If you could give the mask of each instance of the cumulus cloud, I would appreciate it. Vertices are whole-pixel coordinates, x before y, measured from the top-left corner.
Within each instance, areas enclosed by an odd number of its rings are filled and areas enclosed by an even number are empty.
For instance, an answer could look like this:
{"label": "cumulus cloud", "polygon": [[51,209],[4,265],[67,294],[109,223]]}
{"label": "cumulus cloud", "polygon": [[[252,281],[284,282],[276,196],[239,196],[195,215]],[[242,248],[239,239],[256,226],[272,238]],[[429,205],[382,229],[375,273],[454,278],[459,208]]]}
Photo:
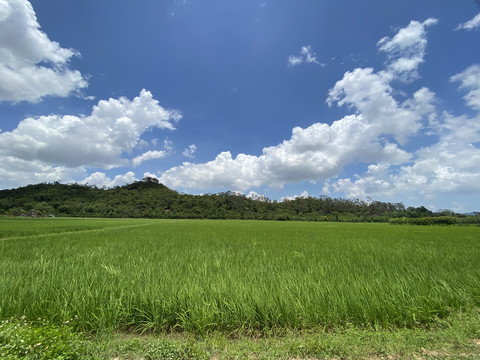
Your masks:
{"label": "cumulus cloud", "polygon": [[281,201],[284,202],[289,201],[293,201],[300,198],[301,199],[306,199],[310,197],[309,193],[306,190],[302,192],[301,195],[286,196],[281,198]]}
{"label": "cumulus cloud", "polygon": [[373,164],[368,166],[368,171],[355,179],[347,178],[337,180],[327,188],[331,190],[344,193],[349,197],[357,197],[364,198],[371,195],[388,197],[400,194],[417,194],[423,197],[431,198],[440,193],[470,193],[480,191],[480,175],[477,170],[480,166],[480,149],[471,144],[459,144],[446,141],[441,141],[433,145],[422,149],[415,153],[416,158],[413,164],[409,166],[403,166],[397,169],[386,163]]}
{"label": "cumulus cloud", "polygon": [[[305,129],[299,127],[293,128],[291,138],[278,145],[264,148],[261,156],[239,154],[234,159],[229,151],[220,154],[212,161],[202,164],[185,163],[164,172],[160,177],[160,181],[175,188],[182,187],[194,189],[223,188],[231,188],[244,191],[250,188],[268,184],[272,186],[281,187],[286,183],[315,180],[325,180],[338,174],[347,163],[360,159],[368,162],[376,159],[386,160],[398,164],[408,161],[411,155],[404,150],[380,137],[382,129],[362,115],[351,115],[335,122],[331,125],[320,123],[316,123]],[[405,110],[409,118],[415,110]],[[421,116],[417,114],[416,117],[420,120]]]}
{"label": "cumulus cloud", "polygon": [[429,103],[434,97],[432,92],[425,88],[420,89],[414,96],[403,103],[399,103],[392,95],[393,90],[389,82],[391,76],[385,76],[384,72],[376,73],[370,68],[358,68],[353,71],[345,73],[343,79],[337,82],[330,92],[326,102],[330,105],[336,103],[340,106],[348,106],[360,112],[365,123],[364,131],[373,132],[370,136],[376,138],[382,133],[393,135],[400,143],[404,143],[409,136],[415,134],[420,129],[422,116],[431,110]]}
{"label": "cumulus cloud", "polygon": [[262,170],[257,157],[243,154],[240,154],[234,159],[231,154],[229,151],[220,153],[214,160],[203,164],[194,164],[186,162],[179,166],[173,167],[162,174],[158,179],[166,185],[174,188],[183,187],[193,189],[224,188],[238,190],[245,190],[251,187],[260,186],[265,179],[261,174]]}
{"label": "cumulus cloud", "polygon": [[146,161],[156,159],[160,159],[166,156],[166,151],[158,151],[154,150],[152,151],[150,150],[134,158],[133,157],[132,163],[135,167]]}
{"label": "cumulus cloud", "polygon": [[[480,117],[454,116],[448,113],[443,113],[435,122],[434,134],[438,137],[438,141],[431,145],[419,149],[413,154],[412,163],[395,167],[391,162],[380,162],[369,165],[366,173],[352,178],[339,179],[326,186],[326,190],[344,193],[349,197],[365,197],[370,195],[389,197],[399,194],[425,198],[434,198],[436,194],[445,193],[474,193],[480,191],[480,150],[477,145],[480,141]],[[475,64],[450,78],[450,82],[460,82],[459,89],[468,91],[464,99],[467,105],[476,110],[480,110],[480,66]],[[432,95],[427,89],[421,89],[413,99],[416,107],[425,109],[421,112],[432,112]]]}
{"label": "cumulus cloud", "polygon": [[10,156],[0,156],[0,170],[1,188],[13,188],[34,183],[59,181],[64,182],[71,182],[76,178],[80,178],[86,176],[86,171],[83,167],[69,168],[61,166],[54,166],[35,160],[25,160]]}
{"label": "cumulus cloud", "polygon": [[0,101],[18,102],[23,100],[32,102],[36,102],[49,95],[65,97],[74,91],[87,87],[88,83],[79,71],[68,69],[68,62],[74,56],[79,56],[78,52],[72,49],[62,48],[59,43],[50,40],[46,34],[41,31],[32,5],[27,0],[1,0],[0,5],[0,79]]}
{"label": "cumulus cloud", "polygon": [[106,175],[105,173],[101,172],[97,172],[93,173],[82,181],[80,181],[81,184],[85,184],[102,188],[109,188],[117,186],[121,186],[127,184],[137,181],[133,172],[130,171],[126,173],[121,175],[116,175],[113,180]]}
{"label": "cumulus cloud", "polygon": [[389,61],[387,68],[389,76],[393,76],[407,82],[418,78],[418,67],[424,60],[427,45],[426,32],[427,27],[437,24],[439,20],[430,18],[421,23],[417,21],[411,21],[408,26],[399,30],[393,38],[385,37],[380,40],[377,44],[379,49],[387,54]]}
{"label": "cumulus cloud", "polygon": [[472,108],[476,110],[480,110],[480,65],[474,64],[466,69],[462,72],[451,77],[451,82],[461,82],[460,89],[465,89],[470,91],[464,97],[467,104]]}
{"label": "cumulus cloud", "polygon": [[[339,179],[327,186],[328,190],[342,192],[351,197],[363,197],[373,194],[377,196],[392,196],[396,194],[416,194],[422,197],[431,198],[440,193],[472,193],[480,191],[480,150],[478,146],[480,139],[480,116],[471,117],[465,116],[454,116],[445,112],[438,121],[436,131],[439,140],[432,145],[421,148],[414,153],[412,163],[397,167],[387,162],[371,164],[366,173],[353,179],[349,178]],[[473,89],[464,98],[467,104],[476,110],[480,110],[478,99],[478,93],[473,90],[480,88],[478,74],[479,70],[477,65],[473,65],[462,72],[452,77],[451,81],[461,81],[460,89]]]}
{"label": "cumulus cloud", "polygon": [[468,30],[468,31],[480,28],[480,13],[473,18],[465,23],[459,24],[455,30]]}
{"label": "cumulus cloud", "polygon": [[258,201],[264,202],[268,202],[269,200],[264,194],[260,194],[254,191],[250,191],[246,196],[247,198]]}
{"label": "cumulus cloud", "polygon": [[29,118],[22,120],[13,131],[0,133],[0,156],[9,156],[28,161],[35,160],[50,164],[60,165],[69,167],[86,166],[109,168],[126,164],[121,154],[130,152],[139,142],[141,134],[151,127],[173,130],[175,122],[182,117],[176,110],[168,110],[160,106],[149,91],[142,90],[140,95],[131,100],[125,98],[102,100],[94,106],[91,115],[82,117],[70,115],[61,116],[57,115],[41,116],[37,118]]}
{"label": "cumulus cloud", "polygon": [[[13,131],[0,133],[0,168],[4,175],[2,179],[8,178],[11,170],[11,163],[23,164],[23,172],[31,177],[30,182],[37,180],[45,181],[50,180],[49,173],[58,173],[54,180],[60,180],[63,173],[74,174],[85,173],[85,167],[110,168],[128,164],[125,153],[129,153],[140,144],[140,137],[146,130],[153,127],[171,130],[175,129],[175,123],[182,117],[178,111],[166,109],[160,106],[149,91],[142,90],[139,95],[132,100],[123,97],[116,99],[103,100],[93,107],[91,114],[87,116],[59,115],[42,116],[34,118],[23,119]],[[138,164],[152,157],[159,157],[164,152],[149,152],[133,161]],[[64,179],[69,181],[70,177],[65,175]]]}
{"label": "cumulus cloud", "polygon": [[[329,124],[318,122],[306,128],[294,127],[290,138],[277,145],[264,148],[259,156],[239,154],[235,157],[228,151],[222,152],[214,160],[201,164],[186,163],[163,172],[160,177],[160,181],[175,188],[200,189],[219,188],[234,189],[244,191],[264,185],[281,188],[284,184],[305,181],[325,181],[338,175],[347,164],[358,161],[365,163],[384,163],[390,166],[399,166],[412,160],[412,154],[402,148],[410,139],[435,120],[435,94],[427,88],[421,88],[403,102],[395,99],[391,81],[416,72],[419,65],[423,60],[426,47],[425,28],[436,23],[436,19],[429,19],[422,23],[412,21],[406,28],[402,29],[392,38],[384,38],[379,43],[380,49],[388,54],[389,62],[383,71],[376,72],[371,68],[358,68],[345,74],[329,91],[327,101],[329,105],[345,106],[353,110],[353,114]],[[407,67],[401,68],[394,64],[400,59],[416,59]]]}

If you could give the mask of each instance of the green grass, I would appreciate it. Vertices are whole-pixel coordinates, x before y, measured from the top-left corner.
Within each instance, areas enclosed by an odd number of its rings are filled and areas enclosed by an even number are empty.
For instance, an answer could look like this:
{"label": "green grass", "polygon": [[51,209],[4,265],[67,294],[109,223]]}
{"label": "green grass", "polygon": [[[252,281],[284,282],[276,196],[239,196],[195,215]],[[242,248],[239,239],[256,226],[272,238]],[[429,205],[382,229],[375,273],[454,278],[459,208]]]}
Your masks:
{"label": "green grass", "polygon": [[268,359],[272,360],[315,359],[444,359],[480,359],[480,311],[458,312],[447,320],[436,320],[429,329],[418,328],[389,330],[360,328],[351,326],[326,330],[319,329],[302,331],[288,330],[276,335],[269,334],[259,337],[238,334],[234,336],[219,332],[214,332],[205,336],[188,333],[177,333],[154,335],[101,332],[91,335],[74,332],[75,319],[66,324],[53,325],[46,321],[32,323],[24,318],[6,320],[0,323],[0,360],[36,360],[40,359],[57,360],[103,360],[107,359],[128,360],[171,360]]}
{"label": "green grass", "polygon": [[157,332],[184,331],[200,334],[213,332],[253,334],[279,331],[352,326],[362,328],[393,328],[424,327],[455,312],[480,308],[480,229],[476,227],[421,227],[404,225],[229,221],[173,220],[65,219],[22,219],[0,218],[0,320],[25,316],[32,321],[41,318],[58,325],[77,316],[74,330],[89,331],[111,330],[120,331],[150,331]]}

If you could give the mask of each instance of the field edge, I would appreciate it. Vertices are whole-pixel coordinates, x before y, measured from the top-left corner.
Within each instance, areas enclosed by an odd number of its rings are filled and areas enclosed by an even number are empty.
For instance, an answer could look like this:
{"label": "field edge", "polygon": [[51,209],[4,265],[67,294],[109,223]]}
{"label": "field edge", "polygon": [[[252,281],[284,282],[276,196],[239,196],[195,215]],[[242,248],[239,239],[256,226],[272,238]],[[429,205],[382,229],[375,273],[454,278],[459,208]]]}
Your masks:
{"label": "field edge", "polygon": [[[94,334],[77,333],[67,324],[61,327],[44,324],[40,326],[30,323],[24,319],[10,320],[8,324],[14,331],[9,333],[4,321],[0,327],[0,359],[36,359],[51,358],[74,359],[148,360],[159,359],[287,359],[291,360],[314,359],[480,359],[480,311],[476,309],[455,313],[447,319],[439,320],[430,328],[362,329],[354,326],[326,330],[322,329],[299,331],[290,330],[283,333],[258,336],[214,332],[202,335],[190,333],[135,334],[105,331]],[[46,356],[49,346],[45,337],[54,337],[59,350],[55,357]],[[18,348],[19,357],[13,356],[8,350],[21,343],[28,351]]]}

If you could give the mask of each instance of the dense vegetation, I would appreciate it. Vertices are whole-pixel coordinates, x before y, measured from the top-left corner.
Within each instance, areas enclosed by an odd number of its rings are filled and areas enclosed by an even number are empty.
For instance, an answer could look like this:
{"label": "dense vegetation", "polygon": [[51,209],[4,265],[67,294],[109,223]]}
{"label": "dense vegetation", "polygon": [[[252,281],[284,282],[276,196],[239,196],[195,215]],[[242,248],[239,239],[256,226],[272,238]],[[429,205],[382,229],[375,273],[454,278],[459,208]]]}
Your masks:
{"label": "dense vegetation", "polygon": [[0,320],[24,316],[29,320],[42,319],[58,325],[74,319],[75,329],[88,331],[105,329],[167,331],[184,331],[203,334],[211,331],[232,332],[266,332],[276,329],[305,329],[353,326],[364,327],[395,328],[425,326],[459,311],[479,310],[480,252],[479,232],[477,227],[432,227],[394,226],[387,224],[346,224],[291,222],[121,219],[25,219],[2,217],[0,224]]}
{"label": "dense vegetation", "polygon": [[[0,191],[0,214],[15,215],[45,215],[52,214],[58,216],[121,218],[220,219],[295,220],[320,221],[387,222],[392,218],[412,219],[430,217],[449,216],[456,222],[478,222],[480,217],[467,217],[447,211],[433,213],[424,207],[406,207],[401,203],[392,203],[376,201],[367,202],[356,199],[344,199],[324,197],[317,198],[311,197],[279,202],[264,198],[254,199],[231,192],[201,195],[180,194],[159,183],[155,178],[146,178],[141,181],[120,187],[104,189],[86,185],[56,183],[31,185],[16,189]],[[408,223],[407,219],[400,223]]]}
{"label": "dense vegetation", "polygon": [[382,330],[371,328],[357,328],[329,329],[314,331],[289,331],[262,337],[216,333],[205,336],[185,333],[159,334],[130,334],[106,332],[92,336],[74,331],[75,321],[55,326],[46,322],[30,321],[25,318],[6,320],[0,323],[0,360],[37,360],[41,359],[56,360],[197,360],[241,359],[246,360],[340,359],[351,360],[378,359],[480,359],[480,312],[459,313],[447,321],[441,320],[427,329],[421,328],[409,328],[390,330]]}

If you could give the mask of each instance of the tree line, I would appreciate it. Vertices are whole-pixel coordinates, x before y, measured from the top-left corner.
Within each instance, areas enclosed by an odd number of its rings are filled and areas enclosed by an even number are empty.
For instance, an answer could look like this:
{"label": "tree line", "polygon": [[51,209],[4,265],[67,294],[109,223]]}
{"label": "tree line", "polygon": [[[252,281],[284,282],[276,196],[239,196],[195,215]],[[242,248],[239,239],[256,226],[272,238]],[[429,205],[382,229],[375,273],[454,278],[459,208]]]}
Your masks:
{"label": "tree line", "polygon": [[391,219],[397,223],[416,223],[407,219],[428,218],[445,216],[458,219],[467,217],[447,210],[434,213],[422,206],[405,208],[404,203],[395,203],[354,199],[332,198],[325,196],[317,197],[304,197],[286,201],[277,201],[264,198],[253,199],[241,194],[230,192],[200,195],[181,194],[159,183],[156,178],[148,177],[130,184],[107,189],[78,184],[44,183],[8,190],[0,190],[0,214],[18,216],[42,216],[49,215],[73,217],[142,218],[201,219],[236,219],[322,221],[377,222],[387,222]]}

